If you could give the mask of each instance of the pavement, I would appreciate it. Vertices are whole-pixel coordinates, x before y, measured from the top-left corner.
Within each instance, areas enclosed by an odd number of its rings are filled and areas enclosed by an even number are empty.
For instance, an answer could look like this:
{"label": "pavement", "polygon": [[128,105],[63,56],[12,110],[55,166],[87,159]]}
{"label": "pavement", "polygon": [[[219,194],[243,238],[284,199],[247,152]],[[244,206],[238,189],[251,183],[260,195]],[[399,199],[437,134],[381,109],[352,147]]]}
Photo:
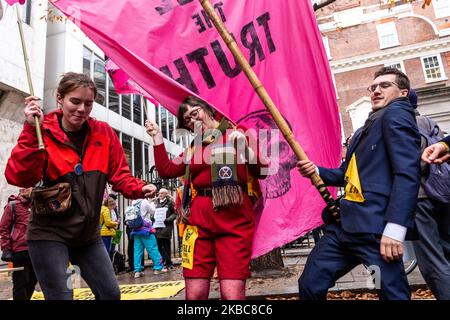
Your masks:
{"label": "pavement", "polygon": [[[284,268],[280,270],[272,270],[264,272],[253,272],[251,277],[247,282],[246,291],[248,299],[284,298],[297,297],[298,293],[298,286],[297,281],[303,270],[310,248],[292,248],[283,251]],[[182,270],[179,257],[173,260],[175,266],[174,270],[169,272],[157,275],[153,275],[150,261],[146,261],[146,266],[143,277],[135,279],[133,272],[117,274],[117,279],[120,284],[139,284],[155,282],[182,280]],[[330,292],[339,292],[348,290],[354,292],[374,292],[368,288],[369,272],[362,266],[358,266],[349,273],[339,279],[334,287],[330,289]],[[0,273],[0,301],[12,298],[12,290],[11,275],[7,273]],[[417,267],[407,276],[412,289],[422,288],[426,289],[426,284]],[[210,294],[209,299],[219,299],[220,295],[218,279],[213,278],[211,282]],[[185,300],[185,291],[183,290],[175,296],[167,299],[174,300]],[[87,287],[83,280],[80,287]],[[40,290],[38,285],[36,290]]]}

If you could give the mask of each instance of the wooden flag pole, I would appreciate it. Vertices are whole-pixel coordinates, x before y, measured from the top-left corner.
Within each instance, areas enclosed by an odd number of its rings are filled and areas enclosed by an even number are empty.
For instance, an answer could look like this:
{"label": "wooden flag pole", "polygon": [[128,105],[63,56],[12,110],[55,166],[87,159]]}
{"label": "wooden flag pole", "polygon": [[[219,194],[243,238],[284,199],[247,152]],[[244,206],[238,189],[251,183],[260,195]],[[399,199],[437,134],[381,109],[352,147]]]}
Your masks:
{"label": "wooden flag pole", "polygon": [[[295,138],[287,123],[284,119],[267,92],[248,62],[238,47],[236,43],[215,11],[209,0],[199,0],[203,8],[215,26],[218,32],[228,47],[246,75],[255,90],[267,109],[271,114],[276,124],[289,144],[299,160],[308,160],[307,156]],[[339,221],[339,211],[335,201],[329,192],[320,176],[315,172],[311,177],[312,184],[316,187],[324,200],[329,210],[337,221]]]}
{"label": "wooden flag pole", "polygon": [[[34,96],[34,90],[32,82],[30,69],[28,56],[23,32],[22,23],[21,16],[20,18],[19,6],[17,3],[16,6],[17,22],[18,24],[21,41],[24,59],[27,77],[30,93],[30,95]],[[36,131],[38,142],[39,150],[44,150],[44,146],[41,131],[40,125],[39,118],[38,116],[34,116]]]}

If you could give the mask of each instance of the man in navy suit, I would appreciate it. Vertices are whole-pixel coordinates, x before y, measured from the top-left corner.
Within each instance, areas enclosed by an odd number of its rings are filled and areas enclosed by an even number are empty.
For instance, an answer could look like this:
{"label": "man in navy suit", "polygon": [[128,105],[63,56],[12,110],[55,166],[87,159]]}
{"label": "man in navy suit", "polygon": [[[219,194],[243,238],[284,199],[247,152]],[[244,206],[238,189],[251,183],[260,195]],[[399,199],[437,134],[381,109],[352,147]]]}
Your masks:
{"label": "man in navy suit", "polygon": [[328,186],[345,186],[345,195],[340,201],[341,215],[340,223],[327,224],[325,234],[311,252],[299,281],[299,294],[301,300],[326,299],[327,290],[334,285],[335,281],[350,271],[359,264],[364,264],[374,272],[375,283],[380,299],[405,300],[410,299],[410,290],[402,261],[403,243],[408,228],[413,227],[413,215],[416,205],[420,181],[420,135],[417,127],[414,110],[407,98],[410,86],[407,76],[397,69],[385,67],[376,72],[372,83],[368,88],[372,104],[372,111],[363,127],[356,131],[349,145],[345,161],[339,168],[331,169],[316,166],[309,160],[299,161],[297,165],[301,174],[305,177],[310,177],[316,170]]}

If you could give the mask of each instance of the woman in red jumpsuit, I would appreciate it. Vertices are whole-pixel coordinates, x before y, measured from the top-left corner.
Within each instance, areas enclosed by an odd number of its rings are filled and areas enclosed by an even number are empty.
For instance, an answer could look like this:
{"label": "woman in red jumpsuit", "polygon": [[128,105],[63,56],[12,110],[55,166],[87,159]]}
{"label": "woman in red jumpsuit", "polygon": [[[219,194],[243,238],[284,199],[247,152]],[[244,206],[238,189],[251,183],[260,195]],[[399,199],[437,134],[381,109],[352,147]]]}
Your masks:
{"label": "woman in red jumpsuit", "polygon": [[[195,139],[193,146],[177,158],[170,161],[167,155],[160,129],[153,121],[146,121],[147,132],[154,140],[154,156],[156,168],[161,178],[172,178],[184,175],[187,180],[184,188],[193,187],[193,197],[185,217],[186,227],[183,239],[183,273],[186,285],[186,299],[208,299],[210,281],[216,265],[220,284],[221,299],[245,299],[245,281],[250,275],[250,263],[252,243],[255,226],[251,200],[249,194],[248,180],[252,177],[260,177],[261,162],[256,158],[257,150],[245,135],[224,118],[220,122],[215,119],[215,112],[209,105],[194,97],[188,97],[180,106],[178,112],[178,127],[194,132],[203,139]],[[241,154],[237,152],[221,164],[210,164],[225,154],[233,154],[233,150],[246,150]],[[192,255],[192,261],[184,258],[184,253]],[[240,158],[245,153],[246,161],[233,161]],[[185,198],[182,205],[186,208]],[[244,145],[243,149],[238,147]]]}

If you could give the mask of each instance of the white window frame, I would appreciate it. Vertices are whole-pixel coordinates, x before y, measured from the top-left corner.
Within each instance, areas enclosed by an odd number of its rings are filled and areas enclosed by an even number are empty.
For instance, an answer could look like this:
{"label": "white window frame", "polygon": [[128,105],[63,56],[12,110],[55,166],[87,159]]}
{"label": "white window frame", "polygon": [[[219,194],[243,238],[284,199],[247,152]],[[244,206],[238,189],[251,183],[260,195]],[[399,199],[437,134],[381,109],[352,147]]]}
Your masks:
{"label": "white window frame", "polygon": [[332,81],[334,86],[336,97],[337,100],[339,100],[338,90],[336,84],[335,75],[332,71],[331,73],[332,77]]}
{"label": "white window frame", "polygon": [[[398,39],[398,35],[395,23],[394,21],[390,21],[392,22],[381,23],[376,26],[377,30],[379,43],[380,45],[380,49],[390,48],[396,46],[400,45],[400,43]],[[391,34],[394,38],[393,42],[387,44],[381,39],[385,36],[390,36]]]}
{"label": "white window frame", "polygon": [[21,5],[22,9],[22,11],[21,18],[24,23],[30,26],[31,26],[31,22],[32,18],[31,13],[32,15],[32,2],[33,1],[29,0],[23,5]]}
{"label": "white window frame", "polygon": [[405,68],[404,66],[404,62],[402,61],[396,61],[389,63],[385,63],[384,66],[387,67],[392,67],[393,65],[400,64],[400,71],[401,71],[406,74]]}
{"label": "white window frame", "polygon": [[[440,53],[436,53],[438,54],[429,55],[420,57],[420,59],[424,76],[425,82],[427,83],[431,83],[439,81],[447,80]],[[437,57],[438,62],[440,70],[441,76],[440,78],[432,79],[427,78],[426,70],[425,68],[424,59],[428,58],[432,58],[433,57]]]}
{"label": "white window frame", "polygon": [[437,19],[446,17],[450,16],[450,0],[433,0],[432,3],[434,10],[435,16]]}
{"label": "white window frame", "polygon": [[329,44],[328,37],[324,36],[322,36],[322,42],[324,46],[328,60],[332,60],[331,52],[330,49]]}

